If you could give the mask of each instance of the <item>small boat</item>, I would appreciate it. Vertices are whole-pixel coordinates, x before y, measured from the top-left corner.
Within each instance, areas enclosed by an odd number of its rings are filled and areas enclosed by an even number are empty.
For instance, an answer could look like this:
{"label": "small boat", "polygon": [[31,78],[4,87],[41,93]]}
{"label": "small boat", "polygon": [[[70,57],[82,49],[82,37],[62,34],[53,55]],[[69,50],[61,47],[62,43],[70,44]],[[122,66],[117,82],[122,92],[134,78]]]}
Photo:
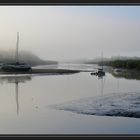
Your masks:
{"label": "small boat", "polygon": [[[105,71],[103,70],[103,56],[102,56],[102,67],[101,68],[98,68],[98,71],[97,72],[92,72],[91,75],[95,75],[99,77],[102,77],[105,76]],[[103,55],[103,54],[102,54]]]}
{"label": "small boat", "polygon": [[97,73],[99,77],[100,76],[104,76],[105,74],[105,73],[102,68],[99,68]]}
{"label": "small boat", "polygon": [[31,71],[31,66],[28,64],[24,63],[20,63],[18,60],[18,53],[19,39],[19,33],[17,33],[17,37],[16,52],[16,58],[15,63],[6,63],[2,64],[1,69],[3,71],[13,72],[20,71]]}
{"label": "small boat", "polygon": [[92,72],[91,75],[95,75],[99,77],[105,76],[105,73],[102,68],[99,68],[97,72]]}

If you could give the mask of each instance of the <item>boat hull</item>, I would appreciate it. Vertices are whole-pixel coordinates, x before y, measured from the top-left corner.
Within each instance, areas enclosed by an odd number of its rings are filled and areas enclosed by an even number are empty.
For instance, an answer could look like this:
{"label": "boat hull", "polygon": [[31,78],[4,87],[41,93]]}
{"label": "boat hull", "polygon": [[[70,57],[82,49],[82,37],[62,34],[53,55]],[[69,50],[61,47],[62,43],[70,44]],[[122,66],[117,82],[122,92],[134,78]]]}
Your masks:
{"label": "boat hull", "polygon": [[2,66],[1,69],[3,71],[11,72],[20,71],[31,71],[31,67],[30,66],[25,64],[26,65],[21,64],[23,65],[17,64],[19,65],[14,64],[16,65],[10,65],[6,64]]}

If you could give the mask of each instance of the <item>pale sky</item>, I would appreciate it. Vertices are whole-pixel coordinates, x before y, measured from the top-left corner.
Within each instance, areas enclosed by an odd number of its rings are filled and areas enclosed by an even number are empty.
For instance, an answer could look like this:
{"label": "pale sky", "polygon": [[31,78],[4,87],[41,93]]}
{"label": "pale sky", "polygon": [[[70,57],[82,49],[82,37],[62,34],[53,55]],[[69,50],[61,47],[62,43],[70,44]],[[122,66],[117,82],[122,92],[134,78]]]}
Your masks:
{"label": "pale sky", "polygon": [[91,59],[100,56],[103,51],[104,57],[108,57],[120,55],[121,56],[140,56],[140,6],[0,6],[0,49],[8,50],[16,48],[16,33],[19,32],[20,34],[19,46],[19,50],[28,50],[39,56],[40,58],[59,61],[63,60],[76,59]]}

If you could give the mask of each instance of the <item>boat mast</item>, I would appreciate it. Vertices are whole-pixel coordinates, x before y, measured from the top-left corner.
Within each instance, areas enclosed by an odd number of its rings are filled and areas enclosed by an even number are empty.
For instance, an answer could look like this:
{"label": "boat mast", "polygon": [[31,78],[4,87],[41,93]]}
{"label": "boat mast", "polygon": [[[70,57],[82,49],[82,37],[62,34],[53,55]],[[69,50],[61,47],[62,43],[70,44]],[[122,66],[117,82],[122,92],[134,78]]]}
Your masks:
{"label": "boat mast", "polygon": [[102,61],[102,71],[103,69],[103,51],[101,54],[102,59],[101,57]]}
{"label": "boat mast", "polygon": [[17,32],[17,37],[16,50],[16,63],[18,63],[18,58],[19,60],[18,56],[18,52],[19,42],[19,32]]}

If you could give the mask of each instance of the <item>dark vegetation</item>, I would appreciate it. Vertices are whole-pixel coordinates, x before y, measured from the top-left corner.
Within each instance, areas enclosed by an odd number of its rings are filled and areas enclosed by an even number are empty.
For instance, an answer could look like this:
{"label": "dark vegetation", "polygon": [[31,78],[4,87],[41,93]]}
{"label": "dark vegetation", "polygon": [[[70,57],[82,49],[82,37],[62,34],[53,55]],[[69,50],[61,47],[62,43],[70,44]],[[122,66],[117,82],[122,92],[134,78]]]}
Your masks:
{"label": "dark vegetation", "polygon": [[114,68],[120,68],[134,70],[140,70],[140,57],[112,57],[110,58],[102,58],[104,59],[100,58],[96,58],[92,60],[83,61],[83,63],[88,64],[95,64],[107,66],[112,66]]}
{"label": "dark vegetation", "polygon": [[130,70],[140,70],[140,60],[133,60],[129,59],[127,60],[111,60],[113,61],[109,60],[111,61],[100,62],[97,64],[102,65],[111,66],[115,68],[132,69]]}
{"label": "dark vegetation", "polygon": [[[53,64],[57,64],[57,61],[45,60],[43,60],[34,54],[30,52],[26,51],[20,51],[19,54],[19,62],[27,63],[31,65],[32,66],[41,65],[45,65],[49,64],[47,65]],[[11,51],[0,51],[0,61],[1,65],[3,63],[14,63],[15,61],[15,52],[10,50]]]}

